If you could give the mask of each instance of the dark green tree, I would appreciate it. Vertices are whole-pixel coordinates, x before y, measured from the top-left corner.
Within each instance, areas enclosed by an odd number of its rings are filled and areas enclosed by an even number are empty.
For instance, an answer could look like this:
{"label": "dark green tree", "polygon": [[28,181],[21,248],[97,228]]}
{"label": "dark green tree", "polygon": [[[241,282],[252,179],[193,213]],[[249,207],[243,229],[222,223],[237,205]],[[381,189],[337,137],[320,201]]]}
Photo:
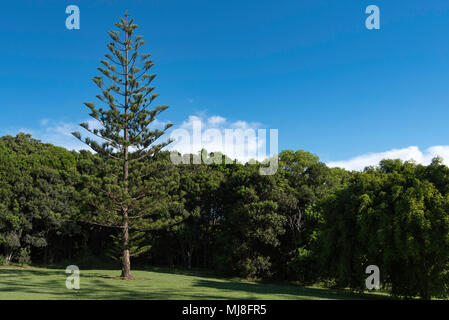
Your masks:
{"label": "dark green tree", "polygon": [[433,184],[427,180],[418,178],[419,166],[410,161],[404,163],[400,160],[382,160],[378,168],[366,168],[365,172],[356,174],[348,185],[327,200],[323,205],[325,223],[320,239],[323,245],[320,251],[323,274],[335,282],[337,286],[361,290],[365,288],[365,268],[370,264],[378,265],[381,273],[381,285],[395,296],[408,298],[419,296],[427,300],[432,297],[447,298],[449,294],[448,282],[449,278],[449,217],[447,213],[449,209],[449,198],[441,194]]}
{"label": "dark green tree", "polygon": [[103,212],[97,214],[95,218],[90,218],[93,222],[122,229],[122,278],[127,279],[131,278],[130,269],[130,256],[129,233],[130,227],[139,231],[151,230],[174,222],[179,215],[174,218],[170,217],[169,201],[165,201],[165,207],[157,206],[157,200],[162,196],[160,190],[153,190],[150,185],[152,179],[145,179],[153,173],[147,164],[150,159],[171,141],[159,143],[159,139],[172,124],[166,124],[162,130],[154,128],[152,124],[160,113],[169,107],[165,105],[150,106],[158,94],[153,93],[154,88],[151,83],[157,75],[148,73],[153,64],[149,54],[139,54],[139,48],[144,44],[143,37],[134,35],[137,26],[127,13],[115,26],[120,30],[108,32],[112,40],[107,46],[111,54],[105,54],[106,60],[100,61],[104,66],[97,69],[104,75],[94,77],[93,80],[102,91],[97,97],[105,107],[97,107],[91,102],[84,103],[90,110],[90,116],[97,120],[99,125],[81,124],[92,136],[83,138],[78,131],[72,134],[85,143],[100,155],[109,160],[104,162],[105,175],[99,188],[109,201],[102,206]]}
{"label": "dark green tree", "polygon": [[38,140],[32,139],[31,136],[21,133],[14,137],[7,136],[0,139],[0,148],[2,156],[0,158],[0,206],[0,247],[4,247],[7,261],[22,256],[22,261],[30,261],[25,257],[31,253],[44,252],[44,263],[52,262],[55,256],[56,248],[63,238],[71,229],[62,217],[70,217],[76,210],[73,196],[75,191],[73,185],[77,177],[74,155],[65,149],[48,144],[43,144]]}
{"label": "dark green tree", "polygon": [[324,198],[342,185],[349,173],[343,169],[327,167],[317,156],[302,150],[284,150],[279,155],[279,165],[282,169],[276,174],[287,180],[289,186],[284,186],[285,194],[293,194],[295,201],[288,201],[284,200],[285,205],[280,208],[287,220],[286,232],[282,239],[282,255],[280,259],[287,268],[286,272],[289,278],[300,281],[305,284],[316,281],[318,276],[317,262],[315,246],[320,223],[322,219],[316,205]]}
{"label": "dark green tree", "polygon": [[269,278],[273,273],[273,257],[277,256],[277,252],[281,244],[280,238],[285,234],[286,219],[279,208],[286,206],[282,199],[286,197],[284,191],[278,184],[277,175],[259,175],[259,165],[249,165],[233,164],[226,183],[224,193],[223,215],[219,229],[221,234],[216,244],[215,268],[227,274],[235,274],[248,278]]}
{"label": "dark green tree", "polygon": [[183,255],[183,260],[186,267],[190,269],[192,266],[192,258],[195,254],[198,259],[202,258],[202,263],[203,267],[207,267],[207,257],[211,250],[210,245],[213,239],[219,221],[222,215],[221,189],[225,177],[221,172],[212,168],[208,165],[202,164],[189,164],[180,166],[181,183],[180,190],[185,200],[185,208],[189,213],[189,218],[181,224],[173,227],[172,229],[177,239]]}

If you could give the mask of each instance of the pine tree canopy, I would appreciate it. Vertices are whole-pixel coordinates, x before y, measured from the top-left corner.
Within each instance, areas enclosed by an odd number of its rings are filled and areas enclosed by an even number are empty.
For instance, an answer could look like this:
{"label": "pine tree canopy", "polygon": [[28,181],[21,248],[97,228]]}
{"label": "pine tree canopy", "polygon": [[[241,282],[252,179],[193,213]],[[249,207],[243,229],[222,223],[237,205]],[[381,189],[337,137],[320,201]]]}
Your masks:
{"label": "pine tree canopy", "polygon": [[[84,103],[90,110],[89,115],[96,121],[81,123],[80,126],[89,132],[88,136],[83,137],[80,132],[72,132],[75,136],[108,161],[103,162],[104,175],[98,178],[97,182],[91,184],[94,192],[90,193],[92,205],[96,207],[98,197],[107,197],[108,207],[96,208],[94,216],[83,217],[83,220],[105,225],[140,230],[158,229],[181,220],[184,211],[181,204],[174,199],[168,202],[160,200],[170,198],[170,189],[176,187],[176,177],[150,160],[172,140],[160,141],[162,136],[173,124],[168,123],[161,129],[155,128],[155,121],[159,114],[169,107],[165,105],[154,105],[154,101],[158,96],[152,83],[156,76],[149,71],[155,65],[148,54],[140,54],[139,50],[145,43],[142,36],[133,34],[138,25],[126,14],[114,25],[119,29],[107,32],[112,40],[107,46],[109,52],[101,62],[102,66],[98,68],[101,74],[92,79],[99,88],[101,93],[96,96],[99,101],[98,105],[91,102]],[[156,185],[154,181],[161,176],[168,180],[162,185]]]}
{"label": "pine tree canopy", "polygon": [[[74,132],[73,135],[88,145],[97,153],[119,160],[125,160],[124,154],[127,147],[134,152],[129,152],[129,161],[135,161],[153,155],[167,145],[170,141],[159,143],[155,143],[173,124],[167,123],[163,130],[155,129],[150,129],[150,125],[160,113],[169,107],[165,105],[151,106],[154,100],[158,97],[158,93],[152,93],[155,87],[150,85],[157,74],[150,74],[150,70],[154,65],[149,54],[139,54],[138,49],[145,44],[142,36],[134,36],[134,31],[137,27],[133,19],[127,21],[129,15],[125,15],[126,20],[122,18],[115,24],[119,30],[123,32],[122,39],[119,31],[108,31],[112,41],[107,46],[111,54],[105,54],[106,60],[101,60],[103,67],[97,68],[104,76],[97,76],[92,79],[102,91],[97,97],[105,107],[98,107],[92,102],[84,103],[90,110],[90,116],[97,120],[98,126],[82,123],[82,127],[101,140],[101,144],[96,140],[88,137],[82,138],[80,132]],[[108,83],[103,79],[109,79]]]}

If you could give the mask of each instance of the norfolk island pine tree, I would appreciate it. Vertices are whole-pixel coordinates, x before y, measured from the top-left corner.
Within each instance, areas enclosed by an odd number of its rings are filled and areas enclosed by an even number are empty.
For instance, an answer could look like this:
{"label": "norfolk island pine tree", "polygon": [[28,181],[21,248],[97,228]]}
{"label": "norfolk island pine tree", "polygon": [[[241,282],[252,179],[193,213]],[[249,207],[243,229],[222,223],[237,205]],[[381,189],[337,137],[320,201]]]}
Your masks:
{"label": "norfolk island pine tree", "polygon": [[[160,113],[169,107],[165,105],[150,106],[158,94],[153,93],[154,87],[149,85],[157,75],[148,73],[153,64],[149,54],[139,54],[138,50],[145,43],[142,36],[133,35],[137,26],[127,13],[114,25],[120,30],[107,32],[112,40],[107,46],[111,54],[105,54],[106,60],[100,60],[104,67],[97,68],[104,75],[94,77],[93,81],[101,90],[101,94],[96,96],[106,108],[97,107],[91,102],[84,103],[90,110],[89,115],[98,122],[98,126],[82,122],[80,126],[97,138],[82,137],[80,132],[72,132],[74,136],[86,144],[101,156],[105,157],[113,166],[104,167],[109,180],[100,188],[94,187],[104,195],[108,203],[102,208],[103,212],[95,216],[87,216],[88,222],[121,229],[122,247],[122,265],[121,278],[131,280],[130,251],[130,230],[147,231],[158,229],[180,222],[183,218],[184,211],[178,203],[173,203],[173,207],[156,207],[152,198],[147,191],[148,185],[144,179],[151,174],[145,166],[160,150],[169,144],[171,139],[158,144],[158,140],[173,124],[167,123],[162,130],[150,129],[150,125]],[[167,213],[175,211],[175,215]],[[104,77],[108,83],[103,82]]]}

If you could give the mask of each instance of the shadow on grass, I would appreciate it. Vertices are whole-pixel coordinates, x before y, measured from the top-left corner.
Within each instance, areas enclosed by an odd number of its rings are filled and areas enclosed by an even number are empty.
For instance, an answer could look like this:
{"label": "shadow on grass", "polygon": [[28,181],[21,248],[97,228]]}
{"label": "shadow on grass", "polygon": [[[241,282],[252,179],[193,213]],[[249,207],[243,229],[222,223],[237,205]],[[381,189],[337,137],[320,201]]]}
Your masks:
{"label": "shadow on grass", "polygon": [[140,271],[147,271],[161,273],[172,274],[201,277],[210,277],[221,278],[225,279],[225,277],[221,276],[215,272],[210,270],[191,268],[193,269],[183,269],[164,267],[150,266],[152,267],[142,267],[138,269],[135,270]]}
{"label": "shadow on grass", "polygon": [[387,297],[365,294],[351,293],[350,291],[321,288],[302,287],[298,286],[288,285],[263,284],[239,282],[235,281],[225,282],[209,280],[197,280],[195,286],[210,288],[229,291],[240,291],[257,294],[279,295],[283,297],[287,295],[292,298],[297,297],[297,299],[317,298],[326,299],[340,299],[367,300],[365,299],[373,300],[386,299]]}
{"label": "shadow on grass", "polygon": [[185,292],[181,295],[178,289],[174,288],[156,288],[152,291],[152,287],[147,286],[149,279],[138,279],[142,281],[129,281],[119,280],[115,277],[102,274],[101,271],[92,273],[85,273],[81,279],[81,290],[66,290],[65,283],[67,275],[64,270],[10,269],[0,268],[0,293],[8,293],[2,298],[9,299],[43,299],[58,300],[71,299],[120,300],[136,300],[159,299],[163,300],[176,299],[226,299],[229,297],[213,294],[206,296],[192,292]]}
{"label": "shadow on grass", "polygon": [[[151,279],[141,279],[141,281],[129,281],[119,280],[115,277],[106,275],[100,270],[83,274],[81,280],[82,290],[66,290],[65,283],[67,275],[64,270],[42,269],[10,269],[0,268],[0,294],[7,291],[6,299],[52,299],[60,300],[65,299],[96,299],[103,300],[118,299],[135,300],[158,299],[164,300],[173,299],[196,299],[200,300],[209,299],[229,300],[234,299],[259,299],[265,295],[270,299],[282,299],[286,298],[293,299],[314,299],[318,298],[325,299],[381,299],[386,297],[359,294],[354,295],[344,291],[320,288],[306,288],[294,285],[250,283],[220,279],[192,279],[190,287],[182,288],[156,287]],[[202,277],[205,273],[198,274],[193,271],[187,271],[170,272],[166,269],[150,268],[152,272],[166,273],[198,276]]]}

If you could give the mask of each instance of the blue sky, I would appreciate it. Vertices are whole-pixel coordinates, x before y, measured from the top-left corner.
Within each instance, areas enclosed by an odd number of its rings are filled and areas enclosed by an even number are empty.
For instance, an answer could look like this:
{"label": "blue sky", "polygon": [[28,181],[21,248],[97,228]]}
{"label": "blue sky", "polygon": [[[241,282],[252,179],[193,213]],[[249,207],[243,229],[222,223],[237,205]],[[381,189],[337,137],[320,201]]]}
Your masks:
{"label": "blue sky", "polygon": [[[98,89],[90,79],[98,74],[99,62],[107,52],[108,32],[127,9],[139,26],[136,33],[144,35],[147,44],[143,49],[152,54],[157,75],[154,84],[160,96],[157,102],[172,106],[161,115],[161,121],[170,121],[179,126],[196,116],[206,120],[213,116],[225,118],[230,127],[239,121],[255,127],[279,129],[279,149],[303,149],[318,155],[324,162],[356,169],[381,157],[415,158],[418,162],[425,162],[438,153],[449,160],[449,1],[358,0],[336,1],[307,0],[283,1],[180,1],[162,0],[132,1],[19,1],[3,3],[0,24],[1,49],[0,90],[2,109],[0,120],[0,135],[27,131],[43,141],[75,148],[76,141],[66,134],[77,124],[90,118],[83,101],[94,101]],[[79,6],[81,13],[80,30],[68,30],[65,26],[65,7],[71,4]],[[372,3],[380,8],[380,30],[367,30],[365,26],[365,8]]]}

